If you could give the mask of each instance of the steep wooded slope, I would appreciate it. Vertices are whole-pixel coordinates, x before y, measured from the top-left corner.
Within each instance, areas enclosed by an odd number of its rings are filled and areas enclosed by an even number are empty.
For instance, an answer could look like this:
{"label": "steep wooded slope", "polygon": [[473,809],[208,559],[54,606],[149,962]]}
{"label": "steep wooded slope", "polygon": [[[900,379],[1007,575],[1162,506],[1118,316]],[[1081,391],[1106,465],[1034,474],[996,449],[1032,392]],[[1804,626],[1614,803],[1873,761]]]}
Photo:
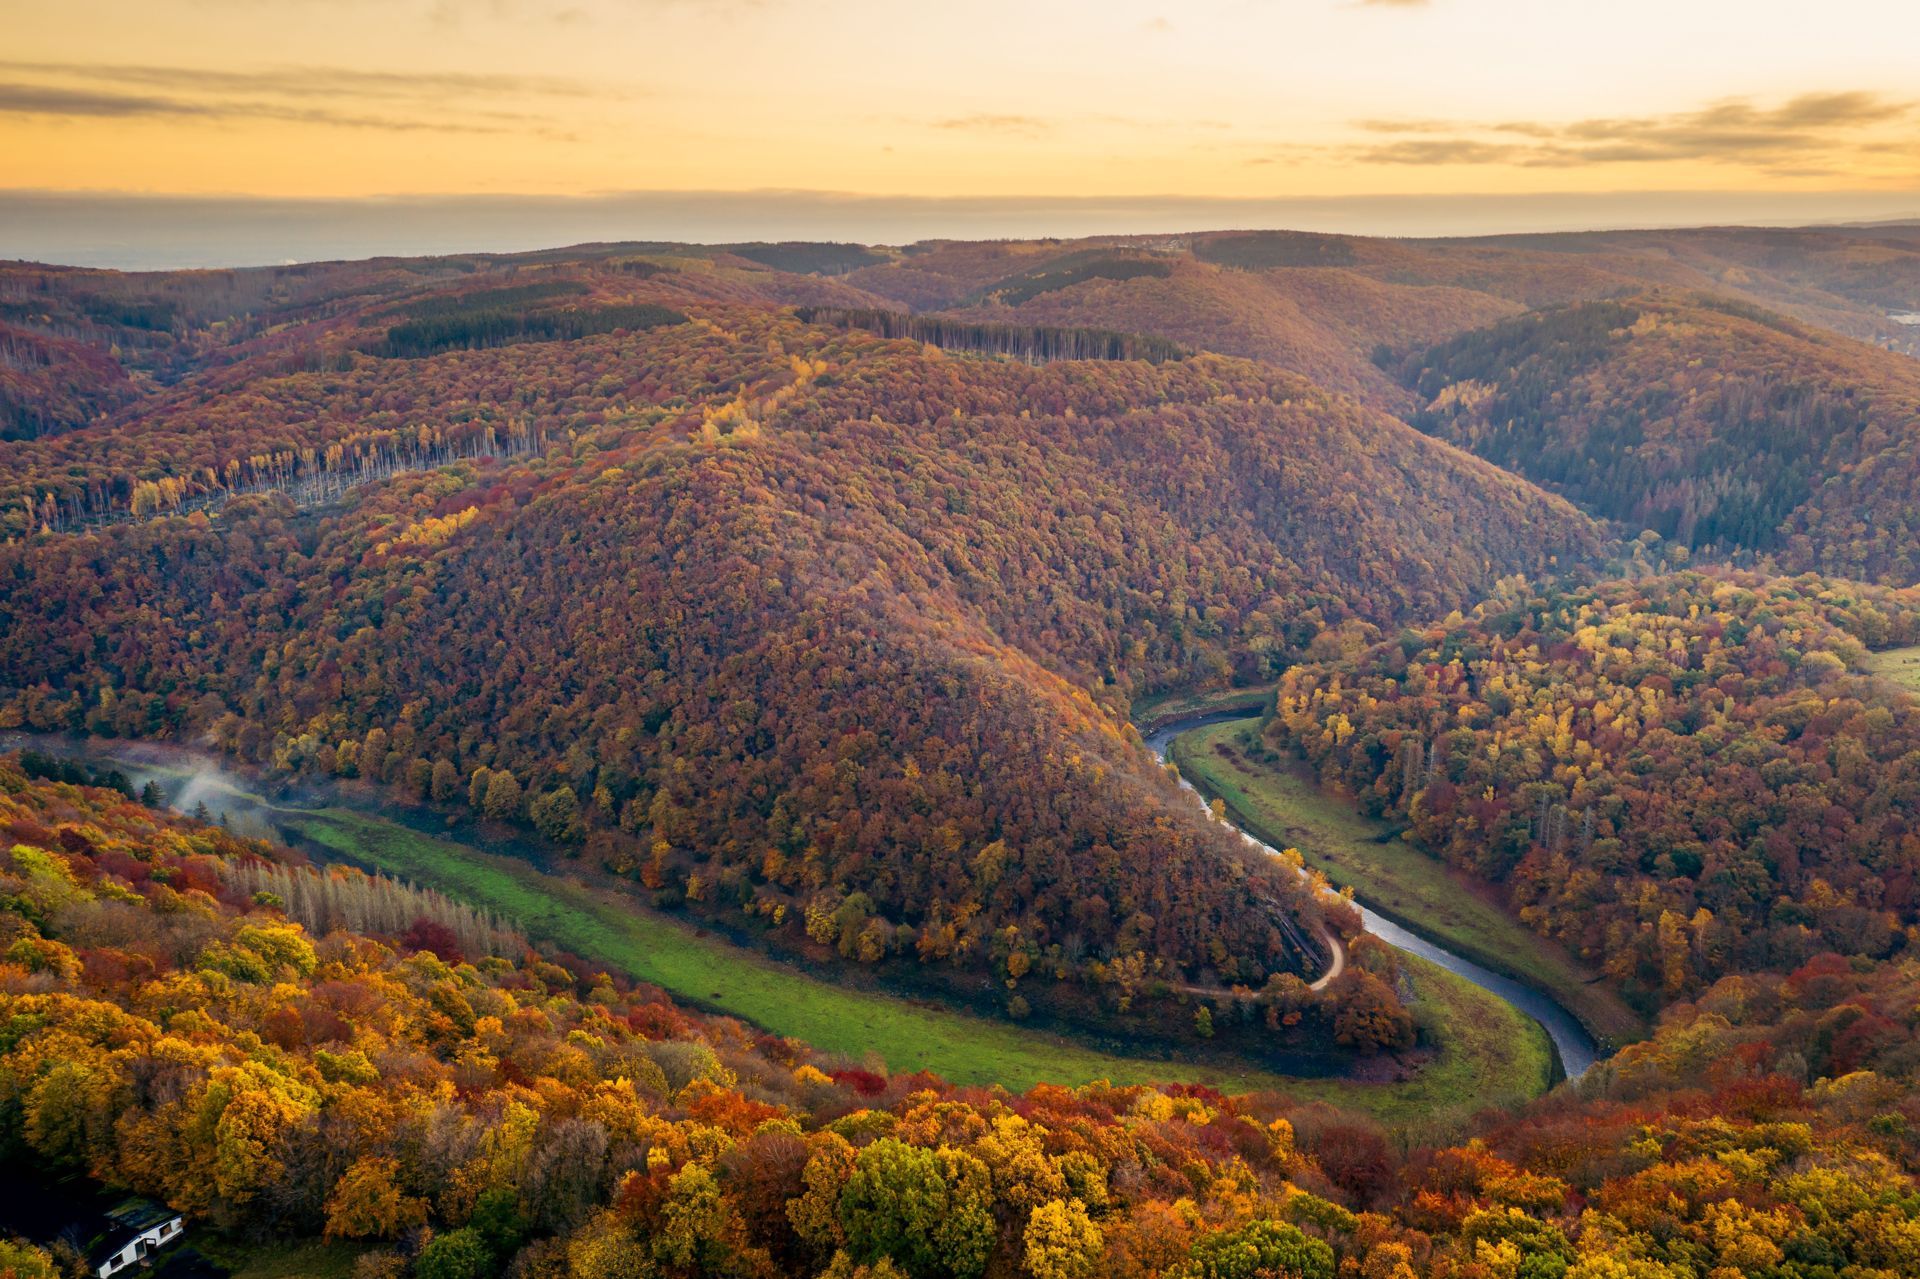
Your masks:
{"label": "steep wooded slope", "polygon": [[1920,509],[1914,508],[1915,479],[1920,473],[1920,362],[1739,305],[1687,297],[1597,303],[1533,314],[1449,342],[1403,362],[1399,372],[1425,404],[1413,424],[1565,494],[1600,515],[1697,548],[1772,553],[1792,568],[1812,568],[1904,584],[1920,579]]}
{"label": "steep wooded slope", "polygon": [[1319,912],[1288,875],[1240,858],[1236,844],[1196,820],[1117,721],[1134,695],[1182,683],[1268,675],[1321,626],[1354,615],[1385,621],[1449,608],[1504,573],[1540,571],[1598,548],[1594,527],[1561,502],[1362,407],[1241,360],[1011,364],[796,322],[789,313],[684,297],[685,319],[644,329],[399,359],[367,352],[363,324],[324,341],[362,343],[338,372],[265,373],[197,403],[167,399],[148,417],[38,445],[87,449],[104,475],[132,455],[221,497],[219,453],[275,440],[281,456],[375,429],[453,432],[529,417],[543,453],[477,458],[348,493],[345,511],[298,517],[280,492],[81,535],[42,532],[6,551],[5,677],[18,721],[132,733],[203,731],[280,768],[367,774],[533,824],[639,880],[668,903],[746,915],[780,944],[963,985],[1047,975],[1025,1000],[1070,1016],[1128,1016],[1142,974],[1247,986],[1325,962],[1301,918]]}

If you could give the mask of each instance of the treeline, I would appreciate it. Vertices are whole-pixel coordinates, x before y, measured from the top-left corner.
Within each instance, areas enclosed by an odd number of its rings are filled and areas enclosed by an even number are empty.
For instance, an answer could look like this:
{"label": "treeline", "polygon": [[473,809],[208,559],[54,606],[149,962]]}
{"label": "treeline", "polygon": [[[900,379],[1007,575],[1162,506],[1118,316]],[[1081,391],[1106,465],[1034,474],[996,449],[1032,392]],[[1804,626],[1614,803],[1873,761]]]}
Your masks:
{"label": "treeline", "polygon": [[797,307],[796,315],[802,322],[867,329],[887,338],[917,341],[945,349],[1006,356],[1035,364],[1058,360],[1141,360],[1152,363],[1184,359],[1191,353],[1164,338],[1089,328],[1065,328],[976,322],[882,310],[821,307]]}
{"label": "treeline", "polygon": [[[1466,1133],[1392,1136],[1367,1121],[1271,1093],[1231,1098],[1205,1086],[970,1088],[833,1061],[728,1020],[701,1018],[562,954],[463,958],[433,936],[305,928],[234,882],[238,865],[298,866],[297,855],[130,804],[115,794],[29,781],[0,759],[0,1026],[0,1150],[48,1178],[78,1172],[187,1212],[195,1236],[225,1230],[229,1242],[323,1239],[356,1254],[354,1274],[375,1279],[986,1279],[1597,1279],[1748,1275],[1880,1279],[1920,1270],[1920,1144],[1913,1027],[1920,968],[1818,956],[1786,975],[1728,978],[1670,1014],[1659,1033],[1518,1115],[1488,1115]],[[63,1265],[46,1249],[0,1243],[0,1265],[50,1279]]]}
{"label": "treeline", "polygon": [[687,322],[685,314],[654,303],[528,311],[517,306],[461,307],[387,328],[385,339],[371,350],[375,354],[389,358],[416,359],[455,350],[478,350],[520,341],[541,342],[570,340],[622,330],[637,331]]}
{"label": "treeline", "polygon": [[62,782],[72,785],[111,789],[131,801],[135,796],[130,779],[119,769],[62,757],[28,749],[18,752],[13,763],[27,779]]}
{"label": "treeline", "polygon": [[551,279],[525,284],[447,293],[438,293],[401,304],[392,312],[413,320],[435,320],[521,308],[562,297],[583,296],[590,292],[588,285],[577,279]]}
{"label": "treeline", "polygon": [[[792,376],[787,355],[694,325],[676,325],[573,342],[511,345],[465,360],[382,360],[356,355],[344,369],[328,356],[327,335],[316,329],[228,370],[207,374],[210,383],[156,394],[141,408],[94,429],[21,442],[0,441],[0,538],[28,531],[28,504],[35,506],[34,528],[51,522],[70,529],[129,508],[136,484],[174,478],[190,496],[218,488],[231,462],[271,472],[273,456],[295,459],[359,437],[429,430],[444,438],[469,440],[490,426],[503,437],[516,421],[549,438],[632,420],[658,406],[724,402],[747,388],[777,385]],[[736,312],[742,331],[762,335],[780,321],[771,312]]]}
{"label": "treeline", "polygon": [[27,440],[85,425],[132,400],[137,394],[125,371],[107,353],[80,341],[28,331],[0,320],[0,440]]}
{"label": "treeline", "polygon": [[491,913],[455,900],[436,890],[417,887],[384,875],[369,875],[349,867],[317,868],[256,859],[232,861],[223,868],[229,882],[252,903],[278,910],[316,937],[340,931],[400,938],[453,963],[490,956],[517,958],[528,951],[527,940]]}
{"label": "treeline", "polygon": [[777,243],[749,243],[718,246],[723,251],[782,271],[833,276],[846,274],[861,268],[885,263],[889,258],[862,245],[820,242],[781,242]]}
{"label": "treeline", "polygon": [[1791,969],[1826,951],[1878,962],[1907,951],[1920,921],[1920,708],[1899,690],[1856,672],[1866,650],[1920,641],[1920,596],[1833,581],[1683,574],[1587,589],[1513,590],[1434,627],[1409,630],[1345,659],[1297,666],[1281,681],[1269,738],[1304,755],[1322,778],[1355,794],[1364,809],[1403,821],[1423,847],[1503,888],[1525,921],[1602,968],[1645,1008],[1687,997],[1732,972]]}
{"label": "treeline", "polygon": [[[1051,244],[954,242],[923,246],[893,264],[861,270],[849,281],[912,310],[970,322],[1027,324],[1154,335],[1185,348],[1254,359],[1310,379],[1325,390],[1350,395],[1398,416],[1415,408],[1411,394],[1369,360],[1372,348],[1420,349],[1514,313],[1516,303],[1485,289],[1505,290],[1490,262],[1472,271],[1403,245],[1368,244],[1369,264],[1347,245],[1348,262],[1338,266],[1309,256],[1291,264],[1319,269],[1269,271],[1249,258],[1248,270],[1220,270],[1212,262],[1213,246],[1230,243],[1224,238],[1146,237],[1139,246],[1076,242]],[[1124,284],[1066,286],[1125,275]],[[1548,273],[1536,260],[1532,273]]]}
{"label": "treeline", "polygon": [[1260,231],[1210,236],[1196,239],[1192,248],[1193,255],[1202,261],[1241,270],[1258,271],[1281,268],[1336,267],[1353,266],[1358,260],[1352,242],[1343,236],[1288,231]]}
{"label": "treeline", "polygon": [[286,494],[299,507],[334,501],[354,487],[386,480],[401,474],[483,459],[510,459],[539,453],[546,445],[545,433],[522,420],[508,419],[504,431],[491,422],[472,422],[448,430],[425,426],[352,435],[324,446],[255,454],[189,474],[133,482],[122,504],[115,500],[115,489],[86,488],[59,498],[50,493],[25,502],[24,532],[64,532],[156,516],[218,509],[234,497],[273,492]]}
{"label": "treeline", "polygon": [[1012,275],[985,287],[966,300],[962,305],[975,305],[989,300],[1007,306],[1019,306],[1039,296],[1093,280],[1123,281],[1141,278],[1166,278],[1172,274],[1172,262],[1166,258],[1121,254],[1105,249],[1094,249],[1050,259],[1041,265]]}

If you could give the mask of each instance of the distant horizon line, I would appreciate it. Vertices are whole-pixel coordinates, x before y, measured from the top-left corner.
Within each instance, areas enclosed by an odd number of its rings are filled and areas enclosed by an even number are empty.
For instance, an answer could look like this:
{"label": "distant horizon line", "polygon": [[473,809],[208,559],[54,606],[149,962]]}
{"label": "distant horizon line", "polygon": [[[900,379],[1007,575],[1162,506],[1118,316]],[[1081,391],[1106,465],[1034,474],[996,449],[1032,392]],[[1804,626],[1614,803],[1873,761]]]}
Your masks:
{"label": "distant horizon line", "polygon": [[[1644,231],[1723,227],[1869,227],[1920,221],[1920,189],[1785,192],[1660,190],[1573,192],[1318,195],[1259,197],[1196,195],[1118,196],[908,196],[775,188],[743,190],[625,191],[564,195],[501,193],[280,196],[0,188],[0,259],[124,270],[233,268],[469,253],[511,254],[606,243],[646,242],[703,245],[801,240],[892,246],[935,240],[1069,239],[1122,235],[1172,235],[1231,230],[1273,229],[1405,239]],[[1236,226],[1207,219],[1246,218]]]}

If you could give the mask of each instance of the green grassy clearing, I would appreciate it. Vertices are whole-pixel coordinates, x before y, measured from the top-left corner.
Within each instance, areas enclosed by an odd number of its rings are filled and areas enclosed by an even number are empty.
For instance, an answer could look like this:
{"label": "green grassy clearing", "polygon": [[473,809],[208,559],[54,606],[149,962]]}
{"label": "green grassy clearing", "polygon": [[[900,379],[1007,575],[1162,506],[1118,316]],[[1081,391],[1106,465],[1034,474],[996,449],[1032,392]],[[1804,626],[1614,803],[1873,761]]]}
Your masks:
{"label": "green grassy clearing", "polygon": [[[1551,1082],[1551,1050],[1542,1028],[1493,995],[1435,966],[1407,957],[1414,1000],[1440,1048],[1410,1081],[1383,1083],[1287,1076],[1243,1064],[1169,1060],[1110,1053],[1059,1035],[831,983],[645,908],[629,895],[544,873],[529,863],[414,830],[398,822],[352,808],[285,808],[214,779],[208,807],[244,820],[269,819],[280,831],[366,865],[491,909],[535,938],[665,989],[680,1000],[740,1018],[856,1061],[876,1056],[892,1070],[928,1069],[957,1084],[1000,1084],[1018,1092],[1042,1081],[1072,1085],[1104,1079],[1115,1083],[1200,1082],[1231,1092],[1267,1090],[1369,1113],[1388,1123],[1441,1129],[1488,1105],[1538,1096]],[[184,779],[189,770],[147,764],[139,772]]]}
{"label": "green grassy clearing", "polygon": [[1389,828],[1362,816],[1345,801],[1322,792],[1305,773],[1259,763],[1250,752],[1259,748],[1259,722],[1236,721],[1199,728],[1175,738],[1170,752],[1183,774],[1209,793],[1220,796],[1247,829],[1275,847],[1295,846],[1337,886],[1350,887],[1370,906],[1484,966],[1536,984],[1577,1015],[1600,1038],[1622,1044],[1645,1036],[1645,1021],[1603,986],[1592,984],[1572,960],[1473,889],[1472,883],[1397,836],[1383,839]]}
{"label": "green grassy clearing", "polygon": [[1199,692],[1177,692],[1158,694],[1135,701],[1130,708],[1130,718],[1133,723],[1150,726],[1188,717],[1229,710],[1249,710],[1263,708],[1273,694],[1273,686],[1220,689]]}
{"label": "green grassy clearing", "polygon": [[1503,1002],[1442,970],[1420,963],[1414,976],[1417,998],[1430,1007],[1429,1021],[1441,1028],[1442,1050],[1411,1082],[1388,1084],[1294,1078],[1246,1067],[1110,1054],[1060,1036],[826,982],[639,907],[630,897],[542,873],[532,867],[350,810],[281,811],[282,826],[335,852],[491,908],[535,936],[703,1005],[847,1057],[879,1056],[893,1070],[929,1069],[958,1084],[1002,1084],[1017,1091],[1043,1081],[1072,1085],[1102,1079],[1118,1083],[1205,1082],[1227,1091],[1273,1090],[1368,1112],[1388,1121],[1423,1122],[1456,1117],[1499,1099],[1519,1100],[1545,1091],[1551,1072],[1550,1050],[1539,1027]]}
{"label": "green grassy clearing", "polygon": [[351,1279],[355,1260],[370,1246],[361,1244],[329,1244],[311,1241],[251,1245],[223,1240],[211,1241],[202,1239],[195,1244],[209,1258],[232,1270],[232,1279]]}
{"label": "green grassy clearing", "polygon": [[1868,655],[1864,665],[1868,672],[1890,680],[1911,693],[1920,694],[1920,645],[1886,650]]}

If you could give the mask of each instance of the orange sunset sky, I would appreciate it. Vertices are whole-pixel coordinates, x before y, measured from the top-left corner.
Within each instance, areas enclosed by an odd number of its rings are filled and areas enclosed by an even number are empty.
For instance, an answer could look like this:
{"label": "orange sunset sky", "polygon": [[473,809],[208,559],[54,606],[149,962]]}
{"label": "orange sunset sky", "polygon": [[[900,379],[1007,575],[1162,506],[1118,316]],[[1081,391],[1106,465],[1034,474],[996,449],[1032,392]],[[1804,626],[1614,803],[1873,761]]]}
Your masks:
{"label": "orange sunset sky", "polygon": [[1,0],[8,12],[0,60],[0,196],[397,197],[606,197],[611,193],[827,193],[907,199],[1202,199],[1262,201],[1382,196],[1575,198],[1583,193],[1747,193],[1697,217],[1890,216],[1920,212],[1920,6],[1905,0],[1609,0],[1113,0],[1109,2],[844,0]]}
{"label": "orange sunset sky", "polygon": [[1900,0],[1811,4],[1702,0],[1349,2],[1345,0],[1192,0],[1188,3],[873,3],[863,0],[80,0],[14,2],[0,77],[0,142],[6,187],[293,196],[781,188],[917,195],[1201,193],[1221,196],[1727,188],[1920,187],[1920,7]]}

